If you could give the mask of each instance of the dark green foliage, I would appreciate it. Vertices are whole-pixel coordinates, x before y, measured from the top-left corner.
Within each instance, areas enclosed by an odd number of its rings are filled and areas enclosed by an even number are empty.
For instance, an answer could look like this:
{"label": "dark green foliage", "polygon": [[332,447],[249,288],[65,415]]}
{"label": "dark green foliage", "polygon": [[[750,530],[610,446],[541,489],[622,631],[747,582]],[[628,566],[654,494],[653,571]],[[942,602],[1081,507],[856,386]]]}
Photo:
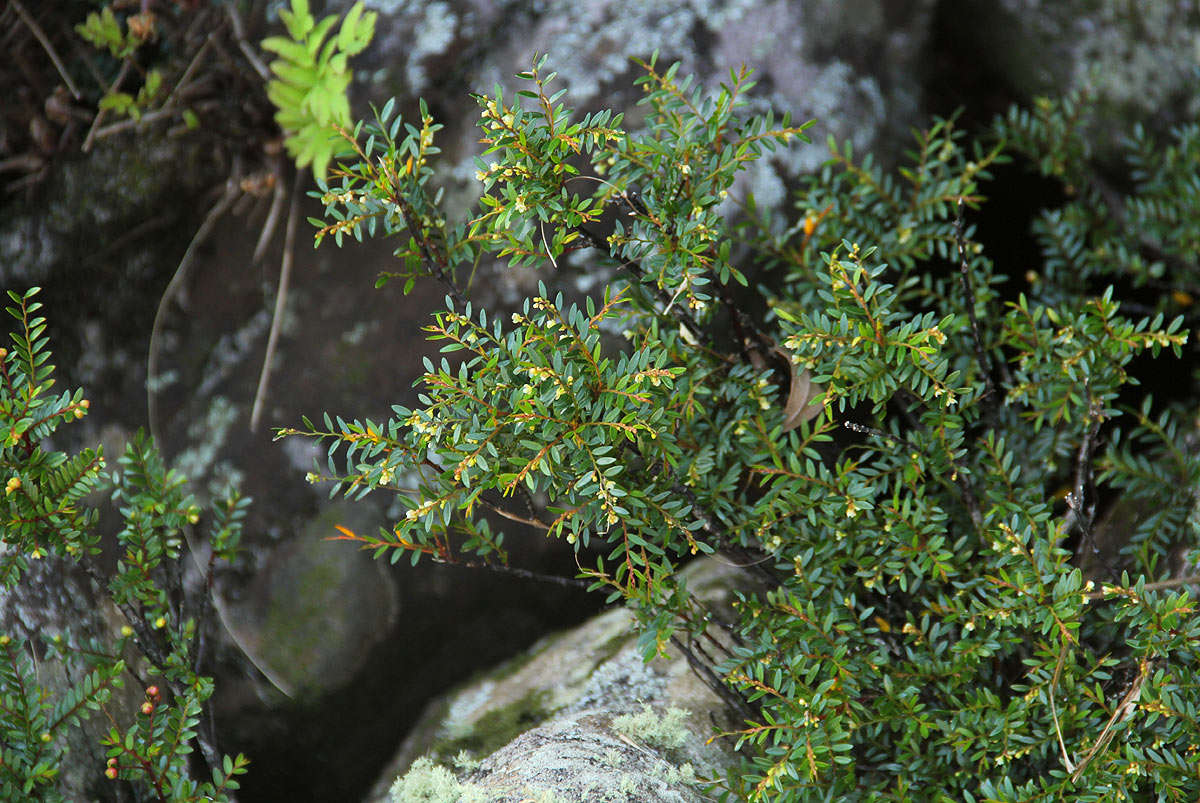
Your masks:
{"label": "dark green foliage", "polygon": [[[433,275],[449,287],[447,306],[425,330],[446,356],[426,363],[419,408],[396,407],[383,423],[326,418],[322,429],[283,430],[327,442],[328,464],[309,476],[357,497],[379,487],[404,494],[407,516],[377,536],[346,535],[385,555],[508,565],[501,520],[565,538],[579,556],[582,577],[637,610],[646,657],[720,627],[687,592],[676,572],[693,555],[719,551],[758,574],[765,590],[742,596],[729,650],[709,657],[744,725],[729,736],[754,756],[718,785],[732,798],[781,800],[1192,800],[1199,794],[1195,605],[1169,560],[1191,560],[1199,459],[1189,446],[1191,410],[1137,395],[1133,366],[1181,353],[1188,336],[1181,318],[1163,320],[1175,299],[1128,309],[1120,303],[1123,284],[1188,282],[1173,266],[1185,259],[1195,186],[1195,132],[1183,131],[1165,155],[1135,136],[1133,193],[1087,198],[1042,217],[1043,265],[994,266],[964,215],[984,202],[981,187],[1010,140],[1078,191],[1095,175],[1072,131],[1080,106],[1042,104],[1034,116],[1015,113],[989,144],[969,143],[951,119],[933,123],[895,177],[833,144],[832,162],[797,191],[797,219],[778,225],[746,198],[747,219],[734,229],[723,221],[738,169],[803,131],[741,111],[744,72],[712,97],[651,62],[645,65],[645,127],[625,132],[620,115],[601,113],[575,122],[538,62],[513,102],[481,96],[483,198],[475,218],[457,229],[444,222],[426,161],[436,126],[425,113],[419,129],[391,118],[392,104],[354,132],[360,161],[332,172],[343,183],[322,192],[330,220],[317,235],[401,235],[406,278]],[[581,247],[618,272],[602,295],[574,304],[544,287],[509,321],[470,305],[462,280],[488,252],[518,265],[551,263]],[[1101,503],[1132,506],[1132,531],[1109,533],[1101,551]],[[770,313],[757,321],[733,298],[752,275]],[[1008,272],[1034,276],[1022,294]],[[821,410],[801,415],[814,392]],[[1144,265],[1155,249],[1174,255]]]}
{"label": "dark green foliage", "polygon": [[[80,644],[75,633],[45,635],[40,650],[20,639],[0,632],[0,798],[7,800],[63,800],[58,778],[67,762],[82,760],[65,753],[67,731],[100,714],[108,721],[108,765],[94,767],[94,777],[134,781],[150,799],[165,801],[226,800],[248,762],[242,757],[220,757],[199,731],[204,703],[212,694],[212,680],[198,672],[198,640],[208,602],[184,593],[181,569],[187,528],[200,522],[201,509],[187,492],[184,478],[167,469],[154,446],[139,433],[119,460],[120,470],[108,477],[99,450],[85,449],[74,455],[48,449],[51,436],[62,426],[84,416],[89,406],[81,391],[51,394],[54,377],[35,288],[23,294],[8,291],[18,329],[10,335],[12,349],[0,354],[0,477],[5,481],[0,567],[6,591],[20,583],[32,560],[60,560],[80,564],[125,617],[126,625],[106,644]],[[86,497],[93,491],[110,486],[124,523],[115,540],[121,554],[114,574],[106,579],[98,569],[101,535],[94,527],[98,514]],[[213,560],[229,558],[240,542],[240,522],[248,501],[232,490],[213,504],[211,539]],[[127,713],[112,701],[112,693],[129,679],[156,678],[146,690],[146,700],[130,725],[120,723]],[[212,770],[212,780],[194,781],[189,761],[198,744]],[[49,668],[79,680],[57,689],[44,675]],[[127,665],[127,655],[140,655],[134,667]]]}
{"label": "dark green foliage", "polygon": [[1159,308],[1165,312],[1190,307],[1200,290],[1200,220],[1195,211],[1200,203],[1200,127],[1193,123],[1171,130],[1168,144],[1162,144],[1139,124],[1126,138],[1123,167],[1133,191],[1122,192],[1093,165],[1087,133],[1094,125],[1086,96],[1068,98],[1059,103],[1040,98],[1032,111],[1015,109],[995,125],[999,134],[1012,142],[1012,147],[1035,161],[1042,174],[1060,179],[1071,201],[1061,208],[1044,211],[1034,227],[1046,258],[1036,280],[1047,285],[1043,293],[1078,293],[1096,282],[1124,281],[1156,289]]}
{"label": "dark green foliage", "polygon": [[63,760],[62,731],[77,725],[80,719],[101,708],[109,699],[112,688],[121,686],[125,664],[119,660],[86,674],[79,683],[54,701],[39,682],[38,671],[24,642],[6,635],[0,637],[0,795],[4,800],[45,799],[63,799],[51,793]]}

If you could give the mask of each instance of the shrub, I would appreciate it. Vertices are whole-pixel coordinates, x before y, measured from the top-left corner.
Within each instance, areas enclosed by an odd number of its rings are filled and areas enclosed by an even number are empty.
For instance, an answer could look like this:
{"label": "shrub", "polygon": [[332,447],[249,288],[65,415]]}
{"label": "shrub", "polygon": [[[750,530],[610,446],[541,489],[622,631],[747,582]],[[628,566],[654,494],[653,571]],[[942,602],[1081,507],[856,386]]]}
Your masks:
{"label": "shrub", "polygon": [[[212,679],[200,673],[203,630],[211,605],[206,596],[186,593],[181,575],[186,530],[200,522],[202,510],[187,491],[185,478],[167,469],[153,444],[139,434],[119,459],[119,471],[107,474],[101,449],[85,449],[72,455],[52,447],[61,427],[85,416],[91,405],[80,390],[51,393],[54,380],[44,316],[34,288],[24,293],[8,292],[18,329],[10,335],[12,350],[0,348],[0,477],[4,477],[0,574],[3,591],[10,592],[27,577],[31,561],[60,561],[59,576],[74,564],[83,569],[126,619],[118,635],[92,642],[80,632],[37,634],[44,643],[35,645],[13,633],[0,633],[0,798],[7,800],[65,800],[60,780],[65,767],[79,766],[84,756],[67,756],[67,741],[84,720],[102,716],[110,723],[102,740],[108,763],[95,766],[92,778],[134,781],[142,798],[163,801],[228,800],[248,762],[245,758],[218,755],[203,708],[213,691]],[[230,558],[238,545],[246,500],[229,488],[213,502],[207,539],[212,550],[202,594],[207,594],[215,561]],[[107,544],[97,527],[98,512],[88,495],[109,489],[124,525]],[[111,697],[129,678],[146,689],[141,704],[128,712]],[[208,771],[205,780],[195,780],[191,754],[198,747]],[[115,571],[107,574],[100,556],[104,548],[118,557]],[[50,666],[68,679],[65,689],[50,683]]]}
{"label": "shrub", "polygon": [[[510,566],[501,522],[567,541],[591,587],[634,608],[647,659],[674,645],[686,651],[744,721],[730,737],[754,755],[719,785],[738,799],[1044,800],[1193,799],[1199,792],[1194,602],[1170,562],[1191,558],[1198,459],[1188,445],[1190,409],[1138,391],[1136,373],[1169,371],[1154,360],[1164,351],[1179,356],[1188,337],[1169,294],[1124,314],[1120,298],[1140,283],[1187,292],[1196,264],[1193,228],[1197,130],[1184,129],[1166,152],[1138,133],[1130,193],[1100,187],[1071,124],[1087,104],[1046,102],[997,124],[998,138],[968,142],[953,119],[934,122],[895,176],[831,142],[832,161],[796,191],[796,216],[779,226],[747,197],[734,224],[737,171],[803,135],[804,126],[742,111],[750,76],[743,70],[711,95],[652,60],[643,64],[645,125],[626,131],[620,113],[572,114],[538,59],[514,97],[479,96],[484,154],[477,163],[483,195],[470,221],[453,226],[438,204],[430,158],[436,125],[423,108],[418,126],[394,116],[392,102],[352,132],[357,159],[331,170],[322,237],[398,236],[402,269],[379,279],[436,277],[449,294],[424,331],[446,356],[425,362],[419,407],[394,406],[387,421],[334,418],[279,432],[325,441],[329,460],[308,476],[356,498],[378,489],[399,493],[408,513],[379,534],[344,534],[382,556]],[[1079,197],[1039,221],[1042,265],[994,265],[965,213],[984,203],[981,187],[1011,141]],[[556,266],[570,251],[585,251],[608,280],[603,293],[574,302],[544,287],[507,321],[468,301],[467,274],[489,253],[518,266]],[[677,570],[694,555],[726,554],[762,579],[763,593],[740,596],[738,622],[724,624],[691,597]],[[1102,540],[1105,510],[1134,510],[1132,530]],[[726,628],[734,646],[723,653],[707,629]]]}

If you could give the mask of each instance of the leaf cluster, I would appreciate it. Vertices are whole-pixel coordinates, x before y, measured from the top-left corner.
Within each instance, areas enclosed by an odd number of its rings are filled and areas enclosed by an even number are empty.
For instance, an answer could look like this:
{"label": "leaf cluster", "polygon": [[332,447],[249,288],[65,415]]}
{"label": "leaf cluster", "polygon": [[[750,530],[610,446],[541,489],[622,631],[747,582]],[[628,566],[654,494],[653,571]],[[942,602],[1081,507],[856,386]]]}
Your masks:
{"label": "leaf cluster", "polygon": [[273,36],[262,41],[262,47],[279,55],[269,66],[274,76],[267,84],[267,95],[277,108],[276,120],[286,135],[285,146],[299,167],[310,165],[318,179],[324,179],[329,162],[342,152],[343,141],[336,133],[336,127],[348,128],[351,124],[350,110],[346,92],[352,77],[347,60],[366,48],[373,36],[377,12],[365,12],[362,2],[356,3],[346,14],[335,36],[330,36],[337,22],[336,16],[330,15],[318,21],[309,11],[307,0],[292,0],[290,9],[281,9],[279,13],[286,26],[288,36]]}
{"label": "leaf cluster", "polygon": [[105,5],[99,12],[90,12],[84,22],[75,27],[76,32],[88,43],[101,50],[107,49],[113,58],[124,59],[130,56],[146,41],[149,31],[137,24],[139,18],[136,15],[123,27],[110,6]]}

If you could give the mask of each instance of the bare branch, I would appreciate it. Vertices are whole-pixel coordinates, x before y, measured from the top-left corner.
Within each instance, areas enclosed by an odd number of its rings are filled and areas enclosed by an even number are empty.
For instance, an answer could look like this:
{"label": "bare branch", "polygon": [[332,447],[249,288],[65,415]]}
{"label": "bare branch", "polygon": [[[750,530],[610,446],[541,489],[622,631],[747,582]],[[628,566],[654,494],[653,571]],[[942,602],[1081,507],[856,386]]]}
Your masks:
{"label": "bare branch", "polygon": [[260,76],[263,81],[269,81],[271,76],[269,71],[247,40],[243,23],[235,3],[230,3],[225,5],[234,33],[239,48],[256,73]]}
{"label": "bare branch", "polygon": [[33,17],[27,12],[19,0],[10,0],[10,5],[30,30],[48,55],[73,97],[77,100],[82,97],[81,93],[58,55],[49,39]]}
{"label": "bare branch", "polygon": [[963,198],[958,198],[955,222],[955,236],[959,257],[960,277],[965,299],[965,304],[971,327],[976,358],[980,366],[986,386],[985,395],[991,395],[996,389],[992,375],[994,370],[998,368],[1005,386],[1010,388],[1013,383],[1006,364],[1002,361],[994,365],[983,344],[980,325],[975,311],[976,301],[969,270],[963,221]]}
{"label": "bare branch", "polygon": [[302,176],[298,175],[293,183],[289,212],[285,232],[285,241],[272,321],[260,376],[253,403],[249,427],[251,432],[256,431],[261,414],[270,376],[271,364],[276,348],[285,308],[293,259],[296,228],[300,214],[301,186],[303,182]]}

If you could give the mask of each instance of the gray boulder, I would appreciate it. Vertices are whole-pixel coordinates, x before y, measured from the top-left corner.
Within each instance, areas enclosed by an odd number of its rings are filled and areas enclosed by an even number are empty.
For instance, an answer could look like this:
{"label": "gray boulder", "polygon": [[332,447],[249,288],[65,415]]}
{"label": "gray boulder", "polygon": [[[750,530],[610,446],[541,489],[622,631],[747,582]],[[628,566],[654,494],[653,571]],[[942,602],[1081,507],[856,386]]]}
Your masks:
{"label": "gray boulder", "polygon": [[[719,777],[738,760],[731,738],[712,738],[739,725],[718,696],[692,672],[684,655],[676,648],[648,663],[642,659],[631,612],[622,608],[607,611],[573,630],[548,637],[522,655],[431,704],[369,796],[371,803],[425,801],[605,800],[615,803],[651,800],[689,802],[705,799],[703,779]],[[733,589],[749,587],[743,572],[712,557],[692,564],[684,573],[690,590],[726,618]]]}

